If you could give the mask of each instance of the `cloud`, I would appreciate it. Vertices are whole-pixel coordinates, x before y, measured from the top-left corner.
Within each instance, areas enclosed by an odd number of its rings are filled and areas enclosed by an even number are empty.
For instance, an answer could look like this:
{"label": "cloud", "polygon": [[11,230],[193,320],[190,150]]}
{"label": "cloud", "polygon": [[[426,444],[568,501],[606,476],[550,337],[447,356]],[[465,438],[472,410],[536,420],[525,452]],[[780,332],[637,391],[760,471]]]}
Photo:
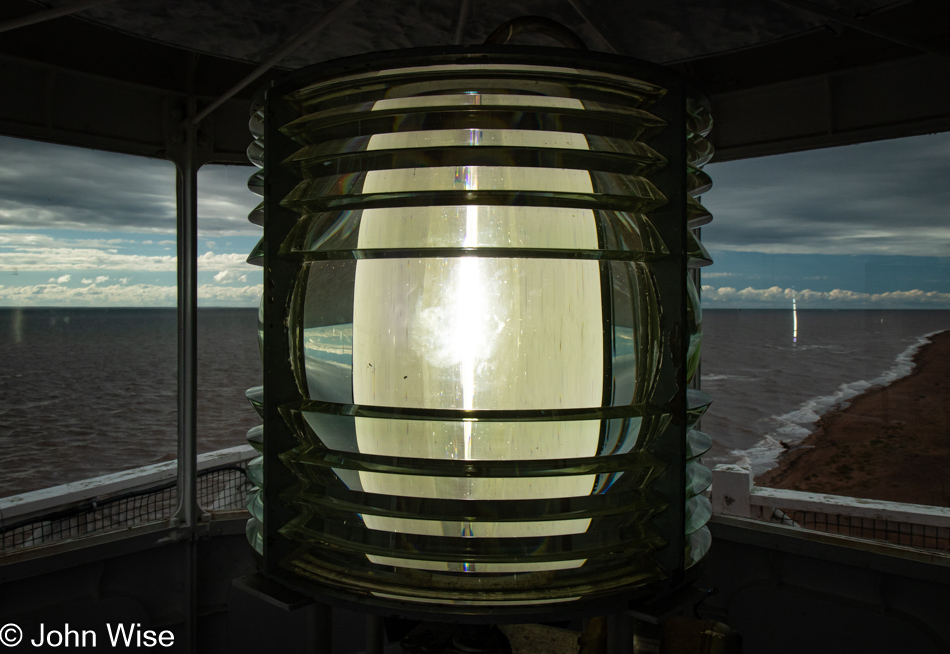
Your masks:
{"label": "cloud", "polygon": [[[168,161],[4,137],[0,137],[0,148],[5,152],[0,167],[0,226],[63,228],[71,229],[173,233],[176,227],[176,172],[173,164]],[[247,215],[261,200],[246,187],[247,178],[256,170],[252,166],[204,166],[198,173],[198,226],[203,234],[251,234],[260,229],[247,221]]]}
{"label": "cloud", "polygon": [[246,272],[252,269],[251,265],[246,262],[247,254],[241,253],[230,253],[216,254],[212,252],[207,252],[198,257],[197,261],[199,270],[219,269],[234,270],[242,270]]}
{"label": "cloud", "polygon": [[[14,287],[0,285],[0,305],[25,306],[101,306],[148,307],[175,306],[177,301],[177,288],[173,285],[143,284],[113,284],[104,286],[94,285],[73,288],[56,284],[37,284]],[[241,287],[220,286],[215,284],[203,284],[198,287],[199,303],[206,306],[256,306],[262,292],[262,285],[248,285]]]}
{"label": "cloud", "polygon": [[71,278],[71,274],[65,274],[57,278],[50,278],[48,282],[60,284],[64,284],[69,282]]}
{"label": "cloud", "polygon": [[108,280],[110,276],[103,275],[99,275],[95,279],[89,278],[83,278],[81,281],[82,284],[100,284]]}
{"label": "cloud", "polygon": [[910,256],[950,256],[950,230],[946,230],[946,207],[950,201],[950,191],[944,181],[950,169],[950,134],[937,134],[730,162],[706,166],[716,185],[701,201],[715,216],[714,222],[703,230],[703,241],[715,257],[717,251],[811,254],[902,254]]}
{"label": "cloud", "polygon": [[[48,247],[20,247],[10,251],[0,251],[0,271],[9,270],[29,271],[72,270],[107,270],[167,272],[178,270],[176,256],[166,255],[125,254],[112,250],[92,248]],[[243,253],[226,253],[218,254],[208,252],[197,257],[198,269],[203,271],[216,270],[220,273],[231,271],[245,274],[254,269],[246,260],[247,255]],[[97,283],[107,280],[109,276],[99,276]]]}
{"label": "cloud", "polygon": [[200,168],[198,175],[199,198],[198,196],[199,231],[206,236],[211,233],[222,236],[227,235],[244,234],[249,235],[260,234],[260,227],[252,224],[247,219],[248,215],[263,199],[247,189],[247,179],[258,170],[254,167],[236,166],[210,165]]}
{"label": "cloud", "polygon": [[0,225],[120,230],[145,232],[175,230],[175,169],[171,162],[3,137],[0,141],[4,154],[0,169]]}
{"label": "cloud", "polygon": [[121,254],[115,251],[93,248],[43,247],[22,247],[10,252],[0,252],[0,270],[12,270],[17,268],[21,271],[58,269],[75,270],[127,270],[131,269],[147,271],[173,271],[177,269],[176,257],[168,255],[153,256],[149,255]]}
{"label": "cloud", "polygon": [[214,281],[221,284],[240,282],[247,282],[247,275],[231,270],[223,270],[214,275]]}
{"label": "cloud", "polygon": [[740,305],[744,307],[767,306],[789,307],[794,297],[800,308],[950,308],[950,293],[935,291],[914,290],[879,293],[866,293],[843,289],[836,289],[825,292],[807,289],[799,290],[775,286],[762,289],[749,287],[739,290],[732,287],[717,287],[703,284],[701,298],[704,307],[715,308],[716,304]]}
{"label": "cloud", "polygon": [[125,247],[138,244],[136,240],[124,239],[72,238],[65,238],[60,235],[54,236],[48,233],[20,231],[10,231],[0,232],[0,248],[45,247],[64,247],[84,249],[100,249],[117,251],[114,246],[119,245]]}

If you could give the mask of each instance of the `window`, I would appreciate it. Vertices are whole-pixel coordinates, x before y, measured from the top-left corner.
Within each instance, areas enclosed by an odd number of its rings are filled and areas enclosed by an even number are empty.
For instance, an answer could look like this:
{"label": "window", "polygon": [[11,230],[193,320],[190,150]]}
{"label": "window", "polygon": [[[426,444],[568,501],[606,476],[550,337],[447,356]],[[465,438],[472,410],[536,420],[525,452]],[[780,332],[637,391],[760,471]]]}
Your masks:
{"label": "window", "polygon": [[868,498],[950,506],[950,487],[944,479],[950,456],[944,437],[950,425],[947,370],[948,340],[950,325],[950,226],[946,221],[947,190],[944,180],[950,170],[950,134],[940,134],[711,165],[706,168],[717,185],[702,201],[717,218],[702,237],[716,264],[702,271],[704,334],[702,385],[715,399],[702,424],[715,443],[706,464],[748,461],[756,474],[756,484]]}
{"label": "window", "polygon": [[[175,167],[170,162],[0,137],[0,299],[0,414],[5,447],[0,455],[0,498],[176,458],[177,446],[177,298]],[[256,338],[257,303],[260,295],[260,269],[244,262],[261,231],[246,221],[256,199],[245,187],[250,168],[214,166],[201,170],[199,185],[199,436],[201,452],[245,444],[245,432],[259,421],[243,396],[246,388],[261,383]]]}
{"label": "window", "polygon": [[0,458],[0,497],[174,458],[176,450],[176,326],[175,175],[172,163],[2,137],[0,172],[0,355],[0,421],[3,425],[4,448]]}

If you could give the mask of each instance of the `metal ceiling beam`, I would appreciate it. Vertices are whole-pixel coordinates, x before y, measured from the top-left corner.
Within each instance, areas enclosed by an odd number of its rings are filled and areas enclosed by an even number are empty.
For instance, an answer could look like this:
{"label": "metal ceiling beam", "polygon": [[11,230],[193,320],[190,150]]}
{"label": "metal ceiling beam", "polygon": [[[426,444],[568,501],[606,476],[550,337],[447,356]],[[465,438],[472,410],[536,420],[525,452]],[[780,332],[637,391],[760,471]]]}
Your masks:
{"label": "metal ceiling beam", "polygon": [[571,6],[597,35],[610,52],[617,54],[622,54],[624,53],[617,49],[598,26],[590,15],[588,8],[583,5],[577,0],[568,0]]}
{"label": "metal ceiling beam", "polygon": [[342,1],[316,21],[312,26],[300,33],[244,78],[223,94],[194,117],[193,124],[197,125],[216,109],[262,75],[299,48],[316,34],[335,21],[339,16],[358,2],[360,0],[342,0]]}
{"label": "metal ceiling beam", "polygon": [[950,130],[950,60],[930,55],[919,55],[865,67],[723,93],[710,95],[716,126],[709,136],[716,150],[714,161],[718,162],[939,132]]}
{"label": "metal ceiling beam", "polygon": [[[847,14],[824,7],[808,0],[775,0],[781,4],[820,16],[862,32],[918,51],[943,57],[950,58],[950,49],[938,46],[934,46],[912,39],[905,38],[890,31],[857,19]],[[570,0],[573,4],[574,0]]]}
{"label": "metal ceiling beam", "polygon": [[[170,109],[185,102],[182,94],[36,62],[0,55],[0,88],[6,89],[10,98],[14,92],[18,101],[0,103],[0,134],[15,137],[171,160],[170,143],[180,127],[181,118],[172,126],[169,116]],[[247,165],[246,149],[251,139],[247,126],[247,101],[229,100],[203,126],[203,132],[210,141],[203,150],[200,163],[217,163]]]}
{"label": "metal ceiling beam", "polygon": [[471,0],[461,0],[459,10],[453,42],[456,45],[461,45],[464,31],[470,11]]}
{"label": "metal ceiling beam", "polygon": [[73,2],[69,2],[57,7],[32,13],[21,17],[0,22],[0,33],[44,22],[50,20],[69,15],[97,6],[111,3],[117,0],[77,0]]}

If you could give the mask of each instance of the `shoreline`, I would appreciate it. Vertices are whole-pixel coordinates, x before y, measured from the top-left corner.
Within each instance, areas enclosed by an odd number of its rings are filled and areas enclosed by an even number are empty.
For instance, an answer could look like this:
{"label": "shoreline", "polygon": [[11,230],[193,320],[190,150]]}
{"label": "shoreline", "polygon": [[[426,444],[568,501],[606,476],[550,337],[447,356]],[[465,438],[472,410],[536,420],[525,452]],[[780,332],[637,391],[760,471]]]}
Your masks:
{"label": "shoreline", "polygon": [[950,397],[950,330],[934,334],[913,356],[914,368],[909,374],[886,385],[872,387],[851,399],[848,405],[825,413],[816,424],[814,432],[778,459],[778,466],[760,475],[754,482],[760,486],[926,505],[950,506]]}

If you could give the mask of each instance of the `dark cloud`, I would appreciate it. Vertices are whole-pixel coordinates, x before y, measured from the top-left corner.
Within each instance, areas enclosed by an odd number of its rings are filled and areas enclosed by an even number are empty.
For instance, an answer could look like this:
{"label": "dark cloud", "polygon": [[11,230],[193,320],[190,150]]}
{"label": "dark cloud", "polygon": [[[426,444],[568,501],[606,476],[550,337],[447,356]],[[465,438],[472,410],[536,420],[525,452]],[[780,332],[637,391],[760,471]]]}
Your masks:
{"label": "dark cloud", "polygon": [[715,220],[703,233],[703,240],[713,248],[771,252],[843,254],[848,253],[950,256],[950,231],[947,224],[947,207],[950,202],[950,186],[945,182],[950,173],[950,134],[938,134],[710,165],[706,168],[716,184],[702,201],[715,214]]}
{"label": "dark cloud", "polygon": [[0,225],[16,227],[88,229],[147,231],[175,231],[175,167],[170,162],[9,138],[0,137]]}
{"label": "dark cloud", "polygon": [[[46,228],[175,233],[176,172],[173,163],[166,161],[4,137],[0,138],[0,226],[39,229]],[[252,167],[212,166],[199,171],[199,228],[204,235],[252,233],[255,228],[246,221],[247,214],[260,200],[246,189],[246,179],[254,171]]]}
{"label": "dark cloud", "polygon": [[257,169],[250,166],[229,166],[215,165],[203,167],[199,172],[198,180],[199,196],[199,230],[203,236],[244,234],[259,237],[262,233],[262,228],[248,222],[247,215],[262,199],[247,189],[247,180]]}

